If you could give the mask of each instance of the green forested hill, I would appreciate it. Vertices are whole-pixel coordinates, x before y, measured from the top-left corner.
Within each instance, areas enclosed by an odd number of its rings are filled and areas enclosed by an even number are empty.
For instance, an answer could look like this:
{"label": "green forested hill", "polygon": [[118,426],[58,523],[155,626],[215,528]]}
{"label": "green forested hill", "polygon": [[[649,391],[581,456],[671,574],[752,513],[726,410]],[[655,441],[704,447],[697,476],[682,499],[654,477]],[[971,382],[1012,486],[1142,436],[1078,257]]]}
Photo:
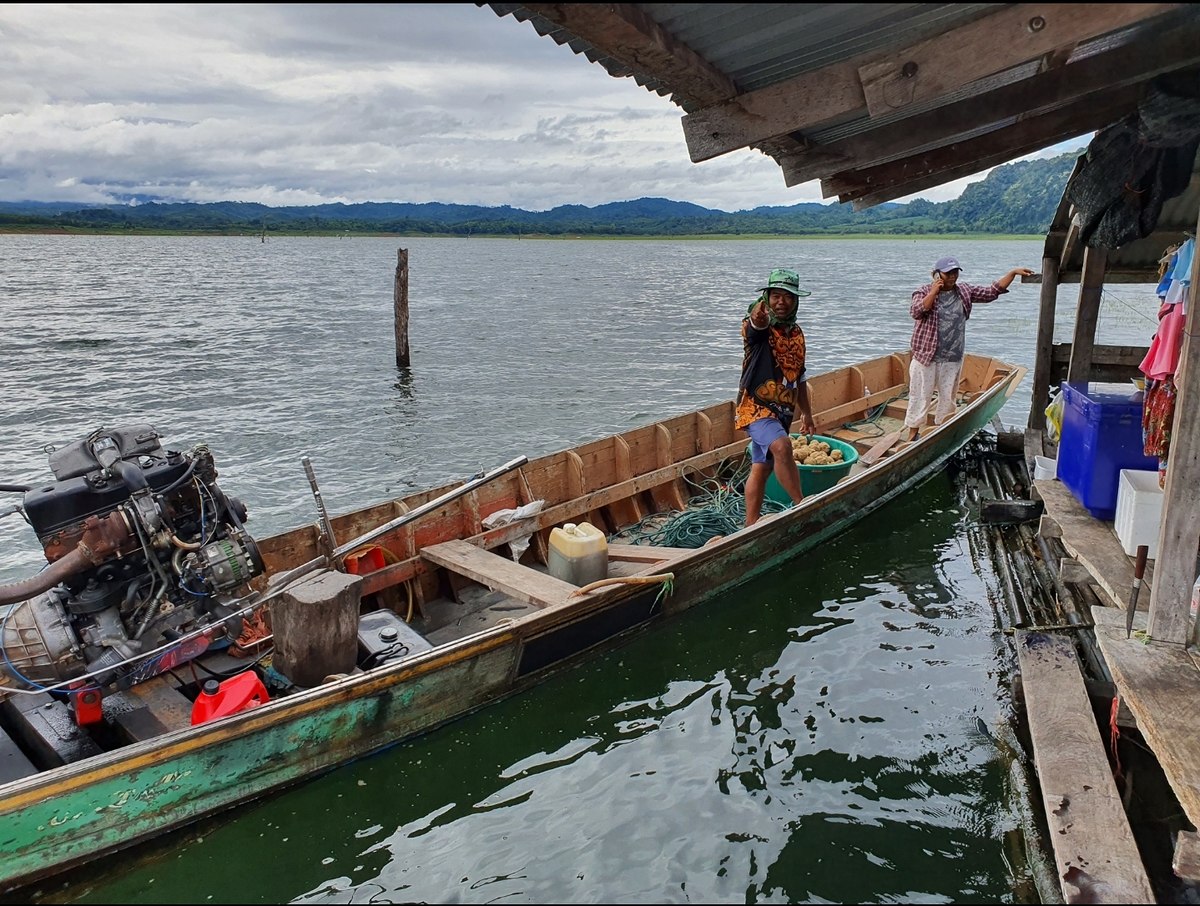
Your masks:
{"label": "green forested hill", "polygon": [[505,206],[491,207],[445,204],[372,203],[284,207],[238,202],[201,204],[150,202],[83,207],[62,203],[0,202],[0,231],[57,229],[113,232],[268,233],[384,233],[408,235],[692,236],[819,235],[859,234],[908,235],[948,233],[1013,234],[1044,234],[1078,155],[1077,151],[1051,159],[1016,163],[995,168],[985,179],[968,187],[958,199],[938,204],[920,199],[904,204],[885,204],[857,213],[851,205],[810,203],[727,212],[661,198],[644,198],[595,206],[565,205],[540,213]]}

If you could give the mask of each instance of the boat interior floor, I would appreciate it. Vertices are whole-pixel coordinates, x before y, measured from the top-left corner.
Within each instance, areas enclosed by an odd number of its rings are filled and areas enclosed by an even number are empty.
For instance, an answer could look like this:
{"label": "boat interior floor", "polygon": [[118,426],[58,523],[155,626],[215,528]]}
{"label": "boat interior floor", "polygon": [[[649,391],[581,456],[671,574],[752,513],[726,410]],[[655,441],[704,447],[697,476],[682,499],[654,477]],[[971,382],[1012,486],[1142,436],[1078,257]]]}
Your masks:
{"label": "boat interior floor", "polygon": [[[488,552],[461,540],[424,550],[422,554],[446,569],[452,578],[452,596],[427,600],[411,620],[412,627],[434,645],[444,644],[565,603],[576,588],[551,576],[547,566],[528,554],[518,564],[505,556],[506,546]],[[870,420],[849,423],[823,433],[852,444],[863,456],[891,435],[904,435],[907,398],[894,399]],[[608,578],[648,575],[668,571],[671,559],[692,552],[686,549],[609,543]],[[879,458],[897,453],[905,444],[901,441],[882,449]],[[960,394],[956,402],[960,408],[970,402],[971,394]],[[868,466],[857,462],[848,474],[852,476]]]}

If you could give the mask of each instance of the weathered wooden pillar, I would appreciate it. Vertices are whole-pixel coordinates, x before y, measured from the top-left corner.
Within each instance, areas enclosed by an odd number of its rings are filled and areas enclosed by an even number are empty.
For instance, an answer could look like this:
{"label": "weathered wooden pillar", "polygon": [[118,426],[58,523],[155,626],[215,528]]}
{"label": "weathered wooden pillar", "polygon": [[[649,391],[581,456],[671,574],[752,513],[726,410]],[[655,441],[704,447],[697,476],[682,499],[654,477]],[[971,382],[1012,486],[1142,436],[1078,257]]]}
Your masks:
{"label": "weathered wooden pillar", "polygon": [[1057,260],[1051,257],[1044,257],[1042,263],[1042,277],[1039,315],[1032,386],[1031,408],[1028,420],[1028,427],[1039,430],[1045,430],[1045,410],[1049,402],[1055,317],[1059,269]]}
{"label": "weathered wooden pillar", "polygon": [[1085,383],[1090,380],[1098,315],[1106,268],[1107,250],[1095,247],[1085,247],[1082,269],[1075,327],[1067,376],[1067,381],[1073,383]]}
{"label": "weathered wooden pillar", "polygon": [[398,250],[398,258],[394,282],[394,319],[396,362],[399,367],[410,367],[410,356],[408,336],[409,313],[408,306],[408,250],[403,248]]}
{"label": "weathered wooden pillar", "polygon": [[361,577],[331,570],[315,573],[270,601],[270,617],[275,650],[272,667],[296,685],[306,689],[319,685],[330,675],[348,673],[356,667]]}
{"label": "weathered wooden pillar", "polygon": [[1175,376],[1177,391],[1163,497],[1158,549],[1148,617],[1148,633],[1152,640],[1186,644],[1200,635],[1189,613],[1192,586],[1196,576],[1198,545],[1200,541],[1200,418],[1200,344],[1194,336],[1198,320],[1195,307],[1200,303],[1197,281],[1200,277],[1200,255],[1193,258],[1183,344]]}

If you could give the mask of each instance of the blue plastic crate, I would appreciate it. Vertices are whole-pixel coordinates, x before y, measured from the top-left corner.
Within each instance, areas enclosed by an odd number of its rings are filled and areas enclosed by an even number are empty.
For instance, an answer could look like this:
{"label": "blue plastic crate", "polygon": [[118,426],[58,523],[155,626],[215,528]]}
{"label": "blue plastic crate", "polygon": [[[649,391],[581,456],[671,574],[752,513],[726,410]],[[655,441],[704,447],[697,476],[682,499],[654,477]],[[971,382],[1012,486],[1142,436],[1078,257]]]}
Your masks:
{"label": "blue plastic crate", "polygon": [[1143,393],[1130,384],[1092,383],[1063,383],[1064,411],[1058,455],[1058,477],[1089,512],[1098,519],[1112,520],[1115,514],[1121,469],[1148,470],[1157,469],[1157,458],[1145,455],[1142,431]]}

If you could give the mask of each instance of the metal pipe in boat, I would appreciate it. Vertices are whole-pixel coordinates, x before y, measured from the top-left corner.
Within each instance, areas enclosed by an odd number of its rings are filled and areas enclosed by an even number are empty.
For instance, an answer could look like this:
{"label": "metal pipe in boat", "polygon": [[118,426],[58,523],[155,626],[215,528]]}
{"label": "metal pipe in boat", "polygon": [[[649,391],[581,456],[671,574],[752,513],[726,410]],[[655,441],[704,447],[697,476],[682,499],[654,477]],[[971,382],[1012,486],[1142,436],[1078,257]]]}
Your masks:
{"label": "metal pipe in boat", "polygon": [[334,551],[334,559],[338,560],[355,549],[464,495],[478,487],[527,463],[529,458],[521,456],[489,472],[480,473],[460,486],[433,500],[421,505],[389,522],[337,547]]}

